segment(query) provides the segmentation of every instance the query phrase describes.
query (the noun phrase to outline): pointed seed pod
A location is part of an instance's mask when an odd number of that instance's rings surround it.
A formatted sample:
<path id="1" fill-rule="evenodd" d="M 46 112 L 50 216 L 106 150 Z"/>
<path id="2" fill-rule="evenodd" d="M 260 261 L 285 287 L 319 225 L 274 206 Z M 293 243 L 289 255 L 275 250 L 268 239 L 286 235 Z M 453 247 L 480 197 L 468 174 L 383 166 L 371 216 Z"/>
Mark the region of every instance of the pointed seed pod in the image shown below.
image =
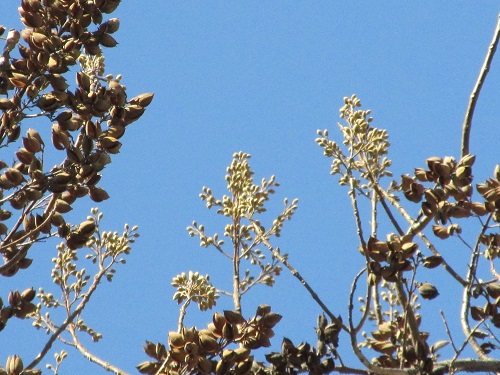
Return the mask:
<path id="1" fill-rule="evenodd" d="M 154 93 L 144 93 L 135 97 L 130 100 L 130 104 L 136 104 L 140 106 L 141 107 L 146 107 L 152 102 L 154 95 Z"/>
<path id="2" fill-rule="evenodd" d="M 424 299 L 431 300 L 435 298 L 439 295 L 437 288 L 433 285 L 429 283 L 423 283 L 418 287 L 419 292 Z"/>
<path id="3" fill-rule="evenodd" d="M 31 302 L 34 298 L 36 294 L 35 290 L 32 288 L 28 288 L 21 293 L 21 298 L 26 302 Z"/>
<path id="4" fill-rule="evenodd" d="M 232 324 L 240 324 L 245 322 L 245 320 L 241 314 L 237 312 L 228 310 L 224 310 L 224 316 L 229 323 Z"/>
<path id="5" fill-rule="evenodd" d="M 94 232 L 96 228 L 96 225 L 94 221 L 92 220 L 89 220 L 85 221 L 79 225 L 78 230 L 81 234 L 88 237 L 92 235 Z"/>
<path id="6" fill-rule="evenodd" d="M 12 356 L 7 357 L 6 365 L 6 370 L 9 375 L 20 375 L 23 369 L 23 363 L 20 357 L 16 355 Z"/>
<path id="7" fill-rule="evenodd" d="M 91 199 L 95 202 L 101 202 L 109 198 L 109 196 L 107 192 L 103 189 L 98 187 L 92 186 L 89 190 L 89 195 Z"/>
<path id="8" fill-rule="evenodd" d="M 184 347 L 185 343 L 186 343 L 182 334 L 179 333 L 174 331 L 170 331 L 168 335 L 168 341 L 170 346 L 176 348 L 180 348 Z"/>
<path id="9" fill-rule="evenodd" d="M 430 269 L 435 268 L 440 265 L 442 264 L 443 260 L 441 256 L 430 256 L 423 259 L 423 266 Z"/>

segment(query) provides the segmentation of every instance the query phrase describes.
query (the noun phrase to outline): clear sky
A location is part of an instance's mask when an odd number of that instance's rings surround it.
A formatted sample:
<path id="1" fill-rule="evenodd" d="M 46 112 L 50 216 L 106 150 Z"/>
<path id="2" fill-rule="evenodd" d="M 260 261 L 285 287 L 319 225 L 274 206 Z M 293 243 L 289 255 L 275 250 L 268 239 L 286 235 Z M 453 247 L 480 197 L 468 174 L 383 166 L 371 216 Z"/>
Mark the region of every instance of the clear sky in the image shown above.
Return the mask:
<path id="1" fill-rule="evenodd" d="M 141 348 L 145 340 L 166 342 L 167 331 L 176 329 L 179 308 L 172 298 L 171 278 L 180 272 L 192 270 L 211 275 L 211 280 L 222 287 L 230 285 L 230 266 L 214 252 L 199 248 L 197 240 L 189 237 L 185 228 L 194 220 L 204 224 L 209 232 L 224 232 L 220 220 L 197 198 L 203 185 L 211 187 L 218 196 L 224 194 L 224 174 L 234 151 L 250 152 L 257 179 L 275 174 L 281 185 L 268 210 L 279 214 L 284 197 L 299 198 L 299 208 L 292 222 L 287 222 L 278 245 L 336 314 L 346 315 L 347 295 L 352 278 L 363 266 L 345 191 L 336 185 L 337 178 L 329 176 L 329 163 L 314 141 L 317 129 L 329 128 L 332 136 L 339 140 L 336 123 L 343 97 L 356 93 L 366 108 L 371 108 L 375 126 L 389 129 L 394 176 L 410 173 L 430 156 L 460 156 L 460 130 L 469 96 L 481 66 L 500 10 L 497 1 L 426 1 L 412 2 L 390 1 L 255 1 L 251 2 L 149 1 L 124 1 L 113 16 L 120 18 L 121 28 L 115 35 L 120 45 L 105 52 L 107 73 L 122 75 L 130 97 L 143 92 L 155 92 L 155 99 L 139 122 L 128 127 L 121 152 L 106 169 L 102 183 L 112 198 L 100 206 L 105 215 L 104 228 L 120 230 L 125 222 L 139 225 L 140 237 L 112 284 L 104 284 L 84 314 L 90 326 L 105 335 L 100 343 L 88 347 L 108 361 L 133 373 L 135 365 L 147 359 Z M 315 343 L 314 328 L 319 309 L 298 282 L 285 271 L 273 288 L 257 287 L 253 296 L 243 300 L 243 313 L 250 317 L 259 303 L 267 303 L 285 317 L 275 329 L 274 349 L 278 349 L 285 334 L 296 343 L 305 340 Z M 473 121 L 471 151 L 478 155 L 477 181 L 489 177 L 499 160 L 498 135 L 500 64 L 498 60 L 494 61 Z M 0 335 L 0 362 L 9 354 L 18 354 L 27 359 L 37 354 L 45 338 L 39 331 L 39 341 L 29 341 L 33 336 L 24 323 L 12 321 Z M 56 252 L 52 243 L 30 251 L 35 263 L 32 269 L 10 281 L 1 280 L 1 296 L 6 297 L 10 288 L 22 289 L 40 284 L 40 279 L 50 281 L 50 259 Z M 68 348 L 70 357 L 60 372 L 64 374 L 105 373 Z M 1 0 L 0 24 L 19 28 L 16 0 Z M 199 313 L 194 306 L 188 311 L 187 324 L 207 325 L 213 312 Z M 75 221 L 84 219 L 93 202 L 83 202 L 72 212 Z M 437 317 L 426 327 L 439 338 L 445 330 Z M 221 297 L 217 310 L 230 308 L 232 302 Z M 428 304 L 447 306 L 447 299 L 442 296 Z M 346 337 L 341 337 L 341 352 L 350 353 Z M 458 310 L 449 309 L 449 315 L 458 320 Z"/>

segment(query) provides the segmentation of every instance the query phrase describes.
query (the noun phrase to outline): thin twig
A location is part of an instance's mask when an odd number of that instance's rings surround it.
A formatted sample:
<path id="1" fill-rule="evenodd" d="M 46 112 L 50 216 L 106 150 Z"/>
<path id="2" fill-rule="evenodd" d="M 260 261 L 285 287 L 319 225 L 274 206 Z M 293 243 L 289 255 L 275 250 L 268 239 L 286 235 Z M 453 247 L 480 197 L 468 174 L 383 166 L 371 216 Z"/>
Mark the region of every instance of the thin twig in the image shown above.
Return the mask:
<path id="1" fill-rule="evenodd" d="M 470 96 L 462 128 L 461 156 L 463 157 L 469 153 L 469 145 L 472 120 L 477 102 L 483 85 L 490 69 L 490 66 L 497 48 L 498 42 L 500 38 L 500 14 L 498 17 L 497 24 L 482 67 L 477 80 Z"/>
<path id="2" fill-rule="evenodd" d="M 24 235 L 14 241 L 10 242 L 6 245 L 2 245 L 0 248 L 1 249 L 5 246 L 9 246 L 14 245 L 23 241 L 28 238 L 30 234 L 38 230 L 47 224 L 51 219 L 54 213 L 53 209 L 55 202 L 57 198 L 54 196 L 48 204 L 44 214 L 47 214 L 47 216 L 43 222 L 31 231 L 29 231 Z M 0 273 L 4 272 L 26 256 L 30 247 L 29 245 L 34 241 L 31 241 L 28 243 L 20 245 L 22 246 L 14 256 L 8 261 L 0 267 Z M 4 244 L 7 239 L 5 239 Z"/>
<path id="3" fill-rule="evenodd" d="M 482 229 L 472 253 L 468 267 L 468 271 L 466 279 L 467 284 L 463 292 L 461 315 L 461 322 L 463 331 L 467 336 L 467 340 L 470 344 L 480 359 L 489 359 L 489 356 L 485 354 L 483 350 L 477 342 L 472 333 L 468 319 L 469 315 L 471 291 L 474 279 L 476 278 L 476 271 L 480 253 L 479 248 L 480 244 L 479 237 L 483 235 L 487 228 L 488 223 L 491 218 L 491 214 L 490 214 Z"/>
<path id="4" fill-rule="evenodd" d="M 241 241 L 240 234 L 240 217 L 235 213 L 239 211 L 235 209 L 233 216 L 233 233 L 232 237 L 233 247 L 233 254 L 232 258 L 233 268 L 233 302 L 235 311 L 241 314 L 242 312 L 241 307 L 240 278 L 240 255 L 241 257 L 240 248 Z M 234 208 L 239 206 L 239 196 L 233 196 L 232 201 Z"/>
<path id="5" fill-rule="evenodd" d="M 475 326 L 469 333 L 462 345 L 455 354 L 450 362 L 452 366 L 454 362 L 458 360 L 458 358 L 463 351 L 466 347 L 473 335 L 485 321 L 482 318 L 482 320 L 478 322 Z M 485 358 L 481 359 L 484 360 L 484 359 Z"/>
<path id="6" fill-rule="evenodd" d="M 108 270 L 107 266 L 106 268 L 101 268 L 98 273 L 94 277 L 94 279 L 87 292 L 83 296 L 79 304 L 74 311 L 70 314 L 56 331 L 51 335 L 49 339 L 40 352 L 35 358 L 25 369 L 32 369 L 40 363 L 40 362 L 47 354 L 52 347 L 53 344 L 59 337 L 75 319 L 76 317 L 80 315 L 83 310 L 100 283 L 101 280 Z"/>
<path id="7" fill-rule="evenodd" d="M 369 313 L 369 309 L 371 302 L 371 288 L 368 282 L 367 284 L 367 290 L 365 300 L 365 304 L 363 314 L 357 326 L 354 328 L 352 321 L 352 311 L 354 307 L 353 300 L 354 294 L 358 280 L 361 276 L 367 269 L 365 266 L 357 275 L 354 280 L 352 285 L 351 290 L 349 297 L 349 324 L 350 328 L 353 333 L 357 333 L 364 325 Z"/>
<path id="8" fill-rule="evenodd" d="M 349 329 L 343 324 L 341 320 L 332 313 L 306 281 L 294 267 L 280 254 L 278 250 L 274 249 L 266 239 L 265 235 L 256 223 L 254 222 L 255 233 L 259 235 L 259 240 L 270 250 L 274 257 L 287 267 L 294 277 L 296 277 L 307 290 L 315 301 L 316 301 L 321 308 L 335 324 L 339 325 L 344 331 L 349 332 Z"/>
<path id="9" fill-rule="evenodd" d="M 447 323 L 443 310 L 440 310 L 440 314 L 444 323 L 446 332 L 449 338 L 451 344 L 456 354 L 460 353 L 459 352 L 454 343 L 454 341 L 451 335 L 451 332 Z"/>

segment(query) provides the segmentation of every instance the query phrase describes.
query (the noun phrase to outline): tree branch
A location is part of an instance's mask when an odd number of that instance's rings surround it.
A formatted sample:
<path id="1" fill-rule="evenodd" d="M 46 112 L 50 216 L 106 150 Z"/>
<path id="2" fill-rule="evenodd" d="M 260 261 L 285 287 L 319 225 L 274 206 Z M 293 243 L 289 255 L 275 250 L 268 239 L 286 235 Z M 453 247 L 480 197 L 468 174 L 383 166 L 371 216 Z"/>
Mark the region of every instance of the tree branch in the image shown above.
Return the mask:
<path id="1" fill-rule="evenodd" d="M 94 363 L 95 363 L 103 368 L 107 371 L 112 372 L 118 375 L 129 375 L 124 371 L 101 359 L 92 353 L 88 351 L 88 350 L 79 340 L 76 334 L 73 324 L 69 324 L 68 330 L 72 336 L 73 340 L 75 346 L 85 358 Z"/>
<path id="2" fill-rule="evenodd" d="M 478 239 L 473 250 L 468 267 L 468 271 L 466 281 L 467 285 L 464 289 L 463 293 L 461 315 L 461 322 L 463 331 L 466 335 L 468 341 L 480 359 L 489 359 L 474 337 L 473 337 L 469 322 L 470 299 L 473 282 L 476 277 L 477 266 L 480 253 L 479 249 L 480 243 Z M 480 237 L 486 231 L 487 225 L 491 217 L 491 213 L 488 219 L 481 230 Z"/>
<path id="3" fill-rule="evenodd" d="M 98 273 L 94 277 L 94 279 L 87 292 L 84 294 L 82 299 L 79 304 L 73 312 L 69 315 L 67 317 L 63 323 L 51 336 L 41 351 L 29 365 L 24 368 L 26 369 L 32 369 L 39 364 L 52 347 L 53 344 L 59 337 L 68 327 L 74 320 L 77 316 L 81 314 L 87 303 L 97 288 L 102 278 L 106 273 L 108 269 L 106 268 L 101 268 Z"/>
<path id="4" fill-rule="evenodd" d="M 461 359 L 453 362 L 449 360 L 440 362 L 434 364 L 433 373 L 438 374 L 442 371 L 445 373 L 456 373 L 460 372 L 481 373 L 489 372 L 492 373 L 497 373 L 500 368 L 500 360 L 487 360 L 465 359 Z"/>
<path id="5" fill-rule="evenodd" d="M 497 48 L 498 42 L 500 38 L 500 14 L 498 17 L 497 24 L 482 67 L 477 80 L 470 96 L 462 128 L 461 156 L 463 157 L 469 153 L 469 147 L 470 135 L 472 120 L 477 102 L 483 85 L 490 68 L 490 66 Z"/>
<path id="6" fill-rule="evenodd" d="M 321 308 L 335 324 L 339 325 L 344 331 L 349 332 L 349 329 L 343 324 L 341 320 L 334 315 L 322 301 L 317 294 L 295 268 L 293 268 L 283 256 L 277 251 L 272 247 L 265 237 L 258 225 L 254 222 L 255 233 L 259 235 L 259 240 L 270 250 L 274 257 L 278 259 L 281 263 L 287 267 L 294 277 L 296 277 L 306 289 Z"/>

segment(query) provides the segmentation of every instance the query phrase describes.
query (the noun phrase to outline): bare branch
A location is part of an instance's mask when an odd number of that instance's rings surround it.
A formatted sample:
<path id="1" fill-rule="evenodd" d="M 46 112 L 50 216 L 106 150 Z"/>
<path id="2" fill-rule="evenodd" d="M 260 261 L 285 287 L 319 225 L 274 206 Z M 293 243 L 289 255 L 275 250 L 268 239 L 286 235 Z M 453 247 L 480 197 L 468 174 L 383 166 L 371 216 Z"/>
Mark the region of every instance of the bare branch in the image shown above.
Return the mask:
<path id="1" fill-rule="evenodd" d="M 92 353 L 88 351 L 88 350 L 79 340 L 74 328 L 73 324 L 68 325 L 68 330 L 72 336 L 73 340 L 75 346 L 85 358 L 94 363 L 95 363 L 103 368 L 107 371 L 111 372 L 118 375 L 129 375 L 124 371 L 103 360 Z"/>
<path id="2" fill-rule="evenodd" d="M 461 320 L 462 328 L 466 336 L 468 341 L 480 359 L 489 359 L 472 334 L 473 332 L 470 327 L 469 320 L 470 300 L 473 282 L 476 277 L 477 266 L 480 252 L 479 251 L 480 242 L 477 241 L 472 253 L 468 267 L 468 271 L 466 280 L 467 284 L 463 292 L 461 315 Z M 491 213 L 483 227 L 480 235 L 483 235 L 487 228 L 488 223 L 491 217 Z"/>
<path id="3" fill-rule="evenodd" d="M 466 359 L 463 359 L 452 362 L 453 361 L 445 361 L 439 362 L 434 364 L 433 373 L 439 373 L 439 371 L 444 371 L 444 373 L 455 373 L 459 372 L 480 373 L 490 372 L 493 373 L 497 373 L 500 368 L 500 360 L 486 360 Z"/>
<path id="4" fill-rule="evenodd" d="M 440 309 L 440 314 L 442 318 L 443 322 L 445 326 L 445 329 L 451 344 L 456 354 L 460 353 L 459 352 L 458 348 L 457 348 L 451 335 L 451 332 L 448 325 L 443 311 L 441 310 Z"/>
<path id="5" fill-rule="evenodd" d="M 477 80 L 470 96 L 462 128 L 461 156 L 464 156 L 470 153 L 469 148 L 470 135 L 472 120 L 477 102 L 482 88 L 490 68 L 490 66 L 497 48 L 498 42 L 500 38 L 500 14 L 498 17 L 497 24 L 482 67 Z"/>
<path id="6" fill-rule="evenodd" d="M 341 327 L 344 331 L 349 332 L 349 330 L 342 322 L 339 318 L 334 315 L 322 301 L 317 294 L 295 268 L 293 268 L 290 264 L 277 250 L 272 247 L 258 226 L 254 223 L 255 232 L 259 235 L 259 239 L 271 252 L 281 263 L 287 267 L 294 277 L 296 277 L 306 289 L 321 308 L 328 316 L 332 321 Z"/>
<path id="7" fill-rule="evenodd" d="M 356 287 L 358 281 L 361 276 L 368 268 L 363 268 L 356 276 L 353 282 L 351 287 L 351 291 L 349 297 L 349 327 L 352 333 L 357 333 L 362 328 L 368 316 L 370 303 L 371 303 L 371 288 L 368 282 L 367 285 L 367 290 L 365 300 L 365 304 L 363 313 L 362 317 L 360 321 L 356 327 L 353 326 L 352 317 L 352 313 L 354 306 L 353 302 L 354 294 Z"/>
<path id="8" fill-rule="evenodd" d="M 109 269 L 105 268 L 100 270 L 94 277 L 94 279 L 87 292 L 83 295 L 82 299 L 79 304 L 74 311 L 70 314 L 56 331 L 52 334 L 47 342 L 39 354 L 35 358 L 25 369 L 32 369 L 40 363 L 40 362 L 50 350 L 53 344 L 75 319 L 78 315 L 79 316 L 95 291 L 101 280 L 108 270 Z"/>

